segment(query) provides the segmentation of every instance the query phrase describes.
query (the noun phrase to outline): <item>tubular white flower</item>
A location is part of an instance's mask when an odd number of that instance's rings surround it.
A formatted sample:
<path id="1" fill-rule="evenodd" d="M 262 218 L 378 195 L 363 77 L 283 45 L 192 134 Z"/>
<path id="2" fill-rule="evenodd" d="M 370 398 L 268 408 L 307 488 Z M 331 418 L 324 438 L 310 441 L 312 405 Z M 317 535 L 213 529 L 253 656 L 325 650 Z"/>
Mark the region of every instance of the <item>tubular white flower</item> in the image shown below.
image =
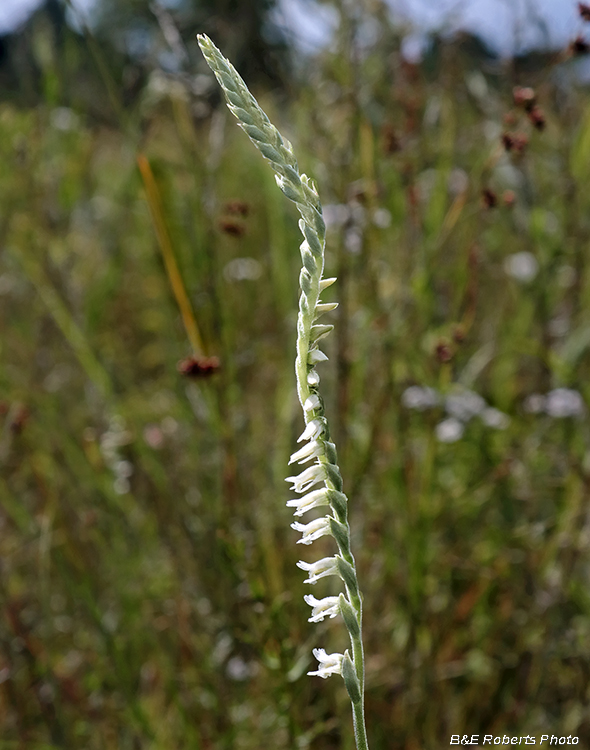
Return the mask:
<path id="1" fill-rule="evenodd" d="M 337 301 L 332 303 L 317 303 L 314 313 L 314 319 L 318 318 L 322 315 L 328 312 L 335 310 L 338 306 Z"/>
<path id="2" fill-rule="evenodd" d="M 303 493 L 319 482 L 326 480 L 326 473 L 324 467 L 318 464 L 314 464 L 297 476 L 287 477 L 285 481 L 292 482 L 291 489 L 299 493 Z"/>
<path id="3" fill-rule="evenodd" d="M 336 277 L 330 277 L 332 278 L 325 279 L 321 279 L 319 283 L 319 288 L 320 292 L 321 292 L 336 282 Z"/>
<path id="4" fill-rule="evenodd" d="M 334 618 L 340 613 L 339 604 L 339 597 L 333 596 L 326 597 L 320 600 L 316 599 L 313 595 L 309 594 L 304 596 L 304 599 L 307 604 L 312 607 L 312 615 L 308 620 L 308 622 L 316 623 L 324 620 L 325 617 Z"/>
<path id="5" fill-rule="evenodd" d="M 295 507 L 294 516 L 301 516 L 310 509 L 317 507 L 329 505 L 329 498 L 327 488 L 323 488 L 311 492 L 299 498 L 292 499 L 287 502 L 287 507 Z"/>
<path id="6" fill-rule="evenodd" d="M 316 371 L 312 369 L 308 374 L 307 378 L 307 382 L 309 386 L 316 386 L 316 388 L 319 384 L 320 380 L 319 374 Z"/>
<path id="7" fill-rule="evenodd" d="M 313 584 L 321 578 L 332 575 L 339 575 L 336 557 L 325 557 L 313 563 L 308 563 L 304 561 L 298 561 L 297 566 L 308 573 L 310 577 L 303 582 Z"/>
<path id="8" fill-rule="evenodd" d="M 322 433 L 324 429 L 322 422 L 316 419 L 309 421 L 304 431 L 298 439 L 297 443 L 307 440 L 311 439 L 316 440 Z"/>
<path id="9" fill-rule="evenodd" d="M 331 654 L 327 654 L 324 649 L 313 649 L 313 653 L 320 665 L 318 670 L 306 673 L 310 676 L 317 676 L 325 679 L 333 674 L 341 674 L 342 666 L 343 654 L 337 653 Z"/>
<path id="10" fill-rule="evenodd" d="M 321 350 L 317 349 L 311 349 L 308 354 L 308 364 L 314 365 L 320 362 L 328 361 L 328 357 Z"/>
<path id="11" fill-rule="evenodd" d="M 291 455 L 289 465 L 296 462 L 302 464 L 323 454 L 325 449 L 323 442 L 313 440 L 296 452 Z"/>
<path id="12" fill-rule="evenodd" d="M 314 410 L 319 408 L 321 404 L 320 400 L 317 394 L 311 394 L 306 400 L 302 408 L 307 412 Z"/>
<path id="13" fill-rule="evenodd" d="M 329 519 L 328 517 L 321 517 L 323 518 L 316 519 L 307 524 L 302 524 L 297 522 L 291 523 L 291 528 L 302 533 L 302 538 L 297 543 L 308 545 L 317 539 L 323 536 L 332 534 Z"/>

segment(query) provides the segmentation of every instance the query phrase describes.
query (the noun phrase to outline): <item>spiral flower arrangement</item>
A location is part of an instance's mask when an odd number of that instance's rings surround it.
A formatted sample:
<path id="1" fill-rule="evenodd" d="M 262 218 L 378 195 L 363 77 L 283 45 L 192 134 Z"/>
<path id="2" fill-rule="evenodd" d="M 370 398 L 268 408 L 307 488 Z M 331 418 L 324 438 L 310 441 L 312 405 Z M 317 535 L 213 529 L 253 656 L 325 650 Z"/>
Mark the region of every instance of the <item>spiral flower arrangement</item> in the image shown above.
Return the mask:
<path id="1" fill-rule="evenodd" d="M 342 675 L 352 705 L 354 729 L 357 750 L 368 750 L 364 713 L 364 657 L 362 639 L 362 605 L 355 564 L 350 547 L 350 531 L 347 519 L 347 498 L 343 491 L 335 444 L 331 440 L 319 387 L 320 378 L 315 366 L 328 359 L 318 344 L 334 327 L 318 322 L 323 315 L 335 309 L 338 303 L 322 303 L 319 295 L 337 279 L 323 278 L 324 264 L 325 230 L 321 204 L 315 184 L 304 174 L 300 174 L 291 145 L 271 123 L 236 70 L 206 35 L 198 35 L 198 42 L 206 60 L 224 91 L 229 108 L 253 143 L 272 166 L 278 186 L 289 199 L 295 203 L 301 216 L 299 226 L 304 239 L 300 246 L 303 267 L 299 278 L 301 291 L 297 327 L 297 353 L 295 367 L 298 393 L 306 426 L 298 441 L 305 444 L 290 457 L 290 464 L 304 465 L 313 462 L 299 474 L 287 478 L 298 497 L 288 501 L 287 506 L 293 508 L 296 518 L 315 508 L 327 508 L 326 515 L 305 524 L 296 521 L 291 526 L 303 536 L 297 542 L 308 546 L 322 536 L 333 536 L 339 553 L 310 563 L 301 561 L 296 564 L 309 575 L 304 583 L 314 584 L 325 576 L 337 576 L 343 581 L 345 593 L 318 599 L 309 593 L 303 598 L 312 609 L 310 623 L 341 616 L 350 636 L 351 652 L 327 654 L 323 648 L 313 649 L 319 667 L 308 674 L 326 678 L 334 674 Z"/>

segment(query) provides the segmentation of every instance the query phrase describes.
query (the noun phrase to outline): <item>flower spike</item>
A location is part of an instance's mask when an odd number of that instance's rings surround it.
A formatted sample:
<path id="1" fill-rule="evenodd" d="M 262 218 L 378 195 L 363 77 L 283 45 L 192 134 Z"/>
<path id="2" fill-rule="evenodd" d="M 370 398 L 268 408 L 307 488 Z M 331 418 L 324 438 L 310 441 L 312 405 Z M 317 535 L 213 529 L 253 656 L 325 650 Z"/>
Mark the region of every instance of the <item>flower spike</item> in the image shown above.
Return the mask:
<path id="1" fill-rule="evenodd" d="M 299 278 L 301 291 L 297 324 L 297 354 L 295 364 L 297 391 L 306 425 L 297 443 L 311 441 L 291 455 L 290 463 L 302 463 L 315 459 L 314 463 L 297 476 L 287 477 L 292 489 L 303 496 L 286 502 L 297 517 L 316 507 L 329 506 L 331 514 L 305 524 L 293 523 L 292 527 L 303 534 L 298 543 L 308 545 L 320 537 L 332 536 L 340 554 L 310 563 L 301 561 L 296 564 L 309 574 L 306 583 L 314 584 L 323 577 L 335 575 L 343 581 L 346 594 L 318 599 L 308 594 L 304 599 L 312 608 L 311 623 L 341 614 L 351 640 L 351 652 L 328 654 L 322 649 L 313 649 L 320 666 L 307 674 L 326 678 L 333 674 L 341 674 L 352 703 L 356 750 L 368 750 L 364 716 L 364 658 L 361 629 L 362 609 L 354 559 L 350 550 L 350 532 L 347 520 L 347 499 L 342 490 L 342 479 L 337 463 L 335 446 L 331 442 L 322 399 L 318 392 L 320 378 L 314 367 L 329 358 L 318 347 L 318 342 L 328 335 L 334 326 L 316 322 L 319 318 L 335 309 L 337 303 L 320 301 L 320 294 L 335 282 L 336 278 L 324 278 L 325 224 L 318 192 L 314 182 L 299 171 L 291 144 L 283 138 L 260 107 L 235 69 L 208 37 L 199 34 L 198 41 L 206 60 L 224 91 L 229 108 L 253 143 L 274 170 L 277 185 L 296 206 L 301 216 L 299 225 L 303 238 L 300 248 L 302 268 Z M 308 491 L 321 482 L 324 487 Z"/>

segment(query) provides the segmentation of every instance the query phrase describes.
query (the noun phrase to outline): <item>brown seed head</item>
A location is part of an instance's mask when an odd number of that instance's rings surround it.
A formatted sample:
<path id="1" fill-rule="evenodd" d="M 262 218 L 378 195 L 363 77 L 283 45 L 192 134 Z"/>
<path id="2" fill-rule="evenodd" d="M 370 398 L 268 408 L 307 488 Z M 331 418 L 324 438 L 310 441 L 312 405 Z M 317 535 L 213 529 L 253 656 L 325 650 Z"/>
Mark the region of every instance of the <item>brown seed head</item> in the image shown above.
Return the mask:
<path id="1" fill-rule="evenodd" d="M 219 228 L 225 233 L 231 236 L 235 237 L 239 237 L 243 236 L 246 230 L 245 226 L 241 223 L 233 219 L 221 219 L 219 222 Z"/>
<path id="2" fill-rule="evenodd" d="M 581 18 L 585 21 L 590 22 L 590 5 L 580 2 L 578 4 L 578 11 Z"/>
<path id="3" fill-rule="evenodd" d="M 387 155 L 390 155 L 401 150 L 401 144 L 393 126 L 389 123 L 385 123 L 382 128 L 381 132 L 383 152 Z"/>
<path id="4" fill-rule="evenodd" d="M 494 208 L 497 204 L 497 195 L 492 189 L 487 188 L 482 191 L 482 201 L 483 205 L 486 209 L 490 209 Z"/>
<path id="5" fill-rule="evenodd" d="M 453 353 L 450 346 L 448 342 L 444 341 L 440 341 L 436 346 L 435 353 L 437 360 L 441 363 L 446 363 L 450 361 L 453 357 Z"/>
<path id="6" fill-rule="evenodd" d="M 208 377 L 217 371 L 220 367 L 220 362 L 217 357 L 191 356 L 180 361 L 177 366 L 178 371 L 184 376 L 192 378 L 197 378 Z"/>
<path id="7" fill-rule="evenodd" d="M 587 54 L 590 52 L 590 44 L 580 35 L 579 35 L 570 43 L 569 48 L 570 53 L 574 56 L 579 56 Z"/>
<path id="8" fill-rule="evenodd" d="M 250 206 L 247 202 L 239 200 L 234 200 L 226 203 L 224 207 L 225 212 L 231 214 L 240 215 L 245 217 L 249 214 L 250 210 Z"/>
<path id="9" fill-rule="evenodd" d="M 534 106 L 536 99 L 536 95 L 534 89 L 530 87 L 522 87 L 518 86 L 513 89 L 513 99 L 516 106 L 523 107 L 527 112 Z"/>
<path id="10" fill-rule="evenodd" d="M 526 135 L 521 133 L 510 133 L 506 132 L 502 134 L 502 142 L 506 151 L 513 151 L 517 153 L 522 153 L 528 144 L 528 139 Z"/>
<path id="11" fill-rule="evenodd" d="M 502 195 L 502 200 L 505 206 L 509 208 L 515 204 L 516 198 L 514 191 L 510 190 L 505 190 Z"/>
<path id="12" fill-rule="evenodd" d="M 529 110 L 528 115 L 529 119 L 533 125 L 536 129 L 541 131 L 545 128 L 546 122 L 544 114 L 540 107 L 535 105 Z"/>

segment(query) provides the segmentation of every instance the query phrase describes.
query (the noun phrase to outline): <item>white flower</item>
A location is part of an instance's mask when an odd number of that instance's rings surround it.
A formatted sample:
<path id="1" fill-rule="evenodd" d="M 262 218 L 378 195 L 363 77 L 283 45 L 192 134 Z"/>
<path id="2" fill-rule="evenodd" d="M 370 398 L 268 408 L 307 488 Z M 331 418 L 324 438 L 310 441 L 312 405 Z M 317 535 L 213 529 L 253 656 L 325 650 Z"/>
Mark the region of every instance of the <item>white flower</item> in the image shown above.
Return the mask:
<path id="1" fill-rule="evenodd" d="M 297 522 L 291 523 L 291 528 L 302 533 L 302 538 L 296 542 L 308 545 L 320 537 L 331 534 L 330 522 L 328 517 L 321 517 L 323 518 L 316 519 L 307 524 L 302 524 Z"/>
<path id="2" fill-rule="evenodd" d="M 467 423 L 473 416 L 481 414 L 487 405 L 484 399 L 478 394 L 470 390 L 459 390 L 446 398 L 445 405 L 446 411 L 450 416 Z"/>
<path id="3" fill-rule="evenodd" d="M 319 482 L 325 480 L 326 476 L 324 467 L 319 464 L 314 464 L 297 476 L 287 477 L 285 481 L 291 481 L 292 485 L 291 489 L 299 493 L 303 493 Z"/>
<path id="4" fill-rule="evenodd" d="M 324 291 L 327 288 L 336 282 L 336 277 L 333 277 L 325 279 L 321 279 L 319 285 L 320 292 Z"/>
<path id="5" fill-rule="evenodd" d="M 546 397 L 541 394 L 534 393 L 528 396 L 525 400 L 523 405 L 524 409 L 527 413 L 537 414 L 545 411 L 546 401 Z"/>
<path id="6" fill-rule="evenodd" d="M 297 440 L 298 443 L 307 440 L 311 439 L 315 440 L 321 435 L 324 430 L 323 424 L 319 420 L 315 419 L 309 422 L 306 426 L 305 430 Z"/>
<path id="7" fill-rule="evenodd" d="M 338 653 L 331 654 L 327 654 L 324 649 L 314 649 L 313 653 L 320 665 L 317 671 L 306 673 L 310 676 L 316 676 L 326 678 L 333 674 L 341 674 L 343 655 Z"/>
<path id="8" fill-rule="evenodd" d="M 328 361 L 328 357 L 322 351 L 316 348 L 309 351 L 308 356 L 308 364 L 314 365 L 320 362 Z"/>
<path id="9" fill-rule="evenodd" d="M 560 418 L 576 416 L 580 416 L 584 413 L 585 407 L 581 395 L 575 390 L 564 388 L 558 388 L 551 391 L 547 394 L 545 408 L 547 414 L 552 417 Z"/>
<path id="10" fill-rule="evenodd" d="M 313 584 L 321 578 L 331 575 L 339 575 L 337 565 L 337 557 L 325 557 L 313 563 L 307 563 L 304 561 L 298 561 L 297 566 L 308 573 L 310 577 L 303 582 Z"/>
<path id="11" fill-rule="evenodd" d="M 463 424 L 457 419 L 451 417 L 438 424 L 435 429 L 436 437 L 440 442 L 449 443 L 455 442 L 461 438 L 463 434 L 464 428 Z"/>
<path id="12" fill-rule="evenodd" d="M 491 407 L 487 407 L 480 415 L 481 419 L 486 426 L 498 429 L 506 429 L 510 423 L 509 417 L 498 409 Z"/>
<path id="13" fill-rule="evenodd" d="M 311 492 L 299 498 L 292 499 L 287 502 L 287 507 L 295 507 L 294 516 L 301 516 L 309 510 L 316 507 L 328 505 L 329 504 L 328 491 L 327 487 Z"/>
<path id="14" fill-rule="evenodd" d="M 306 445 L 296 452 L 291 455 L 289 465 L 296 462 L 302 464 L 323 454 L 324 452 L 324 446 L 323 442 L 319 442 L 314 440 Z"/>
<path id="15" fill-rule="evenodd" d="M 320 400 L 317 394 L 311 394 L 306 400 L 303 405 L 304 411 L 308 412 L 319 408 L 321 404 L 320 405 Z"/>
<path id="16" fill-rule="evenodd" d="M 537 275 L 539 268 L 538 262 L 533 254 L 527 251 L 523 251 L 508 256 L 504 262 L 504 268 L 505 272 L 517 281 L 525 283 L 533 280 Z"/>
<path id="17" fill-rule="evenodd" d="M 309 594 L 304 596 L 304 599 L 307 604 L 312 607 L 312 615 L 308 620 L 308 622 L 318 622 L 323 621 L 325 617 L 335 618 L 339 613 L 339 597 L 333 596 L 326 597 L 320 600 L 316 599 L 313 595 Z"/>
<path id="18" fill-rule="evenodd" d="M 314 320 L 316 320 L 322 315 L 326 313 L 330 312 L 334 310 L 338 307 L 338 302 L 326 303 L 321 303 L 321 302 L 316 305 L 314 313 Z"/>
<path id="19" fill-rule="evenodd" d="M 404 391 L 401 398 L 402 404 L 408 408 L 420 411 L 437 406 L 440 402 L 440 398 L 436 390 L 429 387 L 411 386 Z"/>
<path id="20" fill-rule="evenodd" d="M 318 386 L 320 381 L 320 379 L 319 375 L 316 370 L 312 369 L 308 374 L 307 377 L 307 381 L 308 385 L 313 386 Z"/>

